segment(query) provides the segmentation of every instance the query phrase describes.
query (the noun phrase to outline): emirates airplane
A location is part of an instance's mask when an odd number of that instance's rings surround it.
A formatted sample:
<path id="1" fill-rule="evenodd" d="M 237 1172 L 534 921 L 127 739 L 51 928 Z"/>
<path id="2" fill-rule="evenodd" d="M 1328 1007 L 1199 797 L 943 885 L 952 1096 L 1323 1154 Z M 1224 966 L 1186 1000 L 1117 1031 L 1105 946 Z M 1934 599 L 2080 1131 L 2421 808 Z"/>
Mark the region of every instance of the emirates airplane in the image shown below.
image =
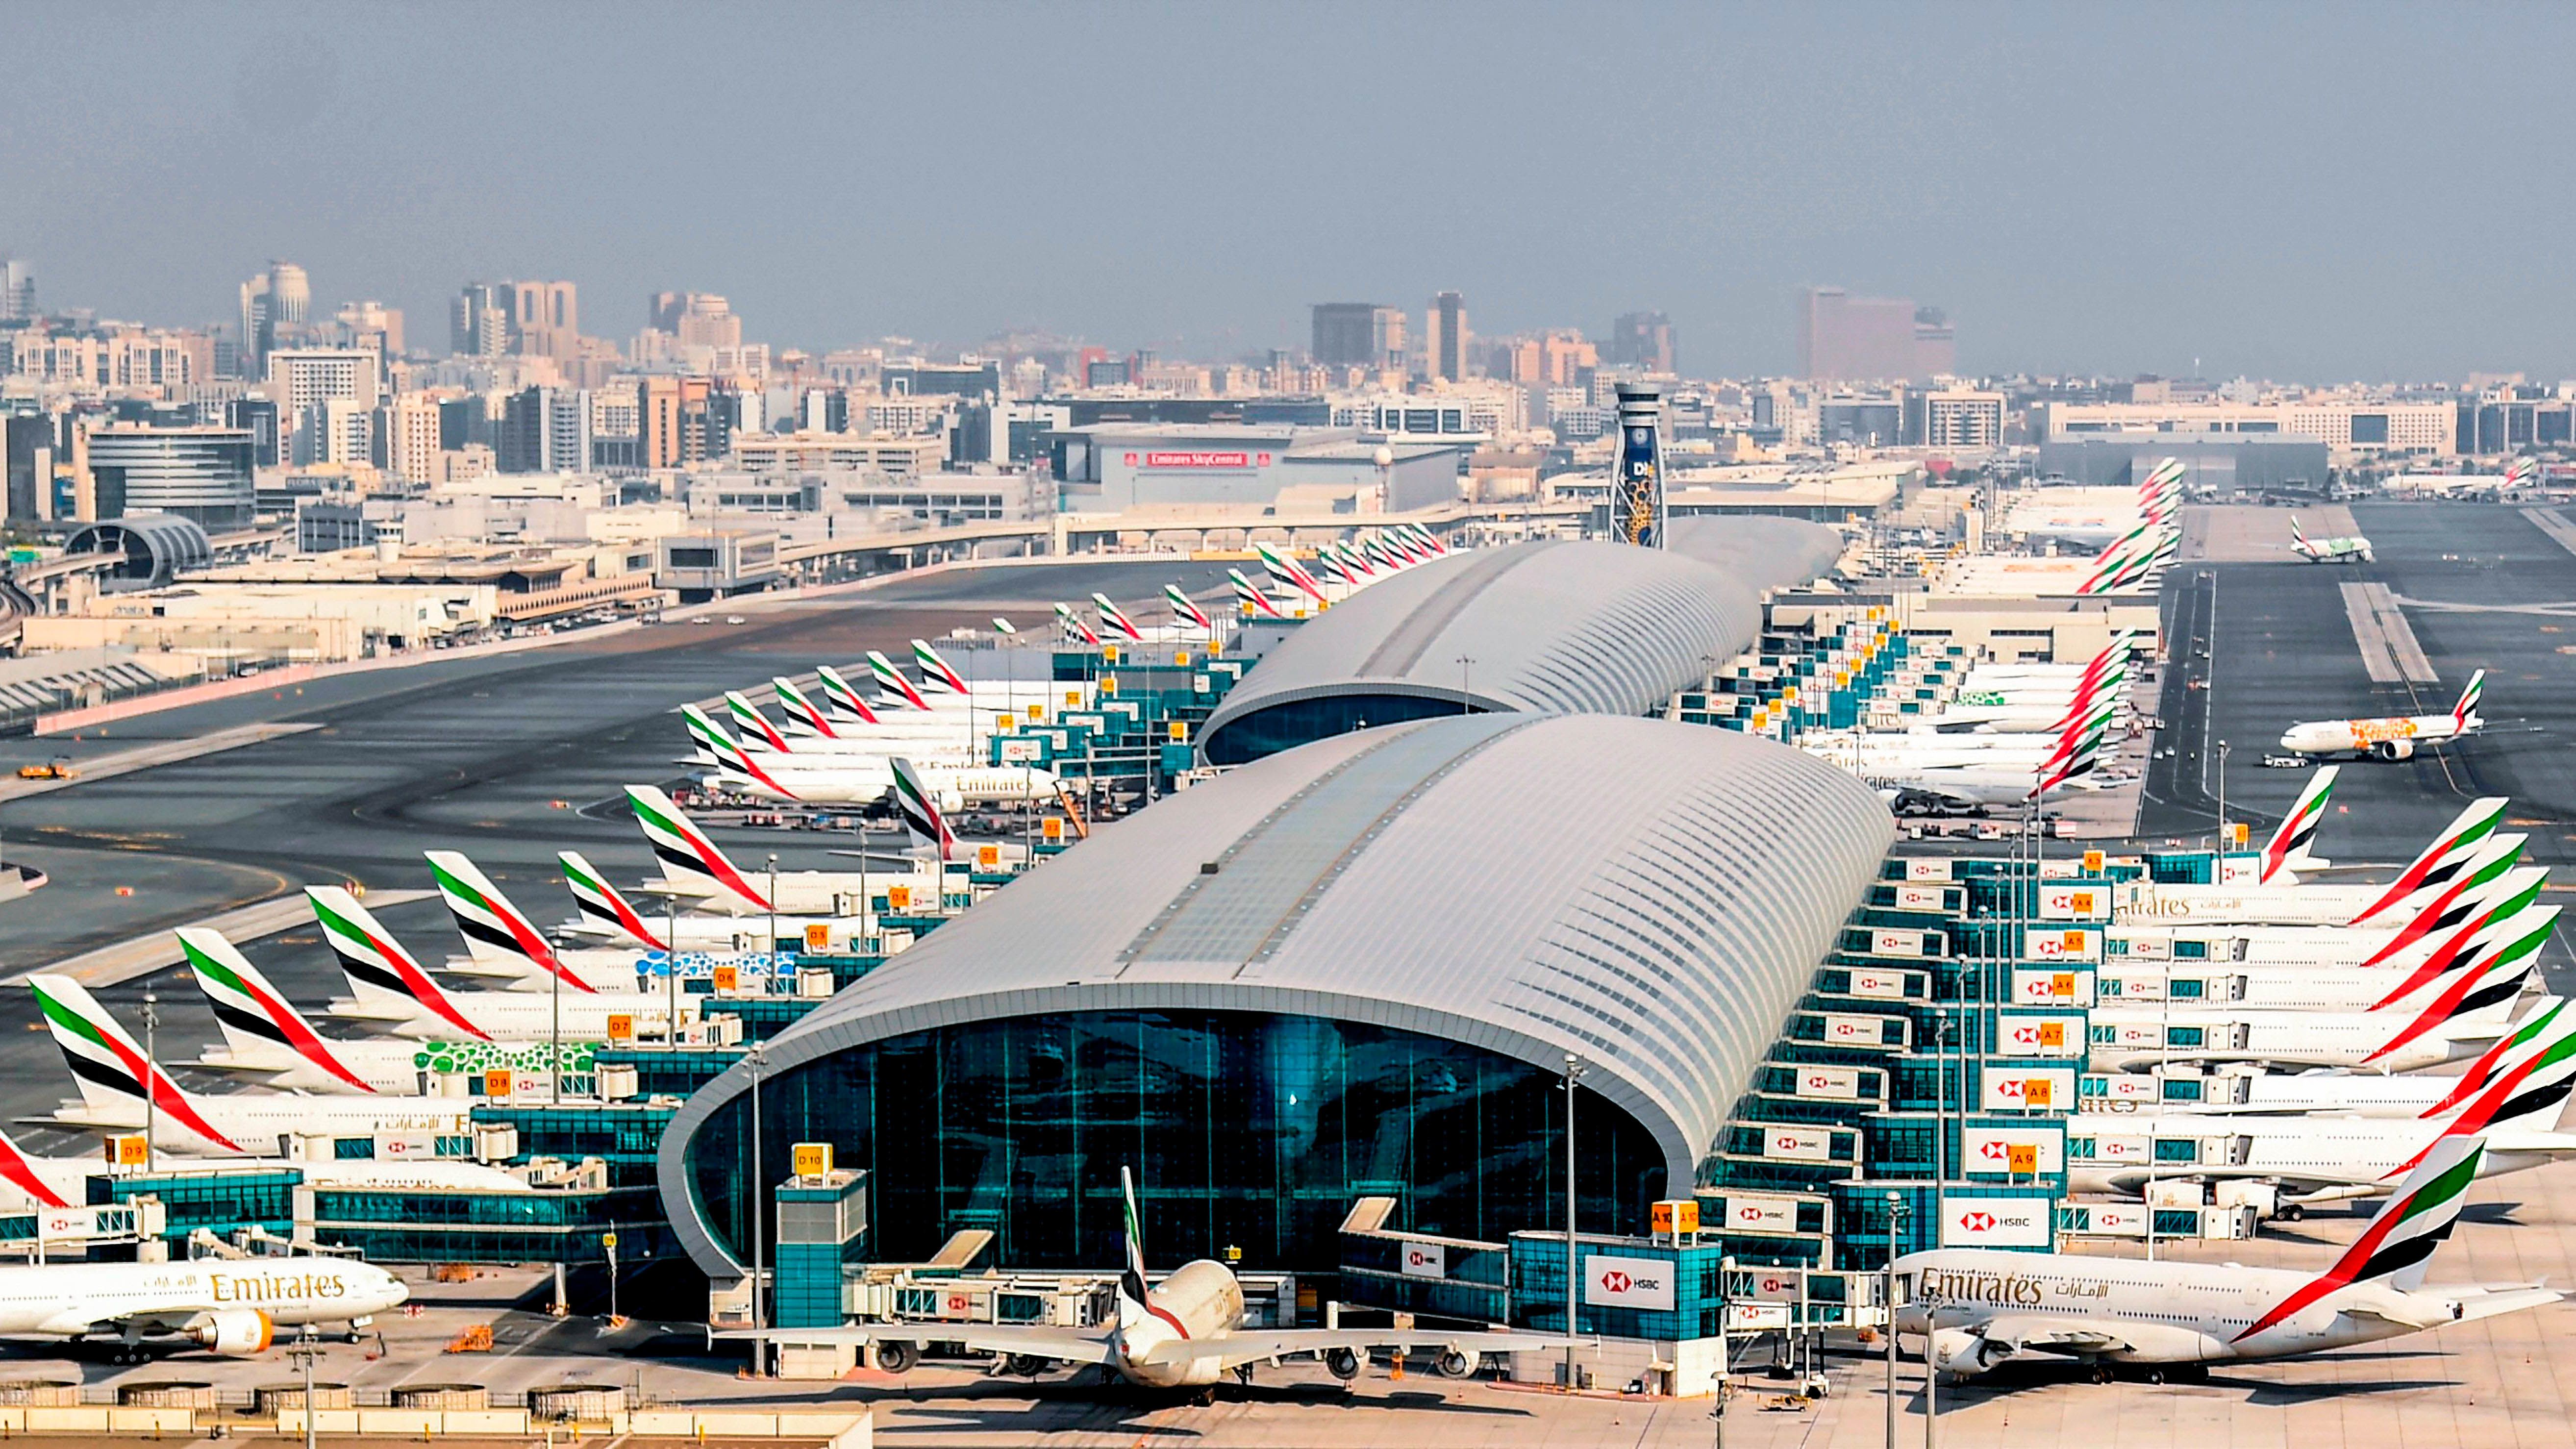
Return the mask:
<path id="1" fill-rule="evenodd" d="M 1205 1387 L 1229 1372 L 1248 1380 L 1252 1367 L 1292 1357 L 1320 1356 L 1329 1372 L 1346 1381 L 1357 1377 L 1363 1357 L 1374 1349 L 1435 1348 L 1434 1370 L 1447 1377 L 1471 1375 L 1485 1355 L 1562 1346 L 1564 1337 L 1500 1331 L 1400 1330 L 1388 1328 L 1320 1329 L 1245 1329 L 1243 1291 L 1231 1268 L 1210 1259 L 1190 1262 L 1149 1288 L 1132 1176 L 1121 1168 L 1127 1265 L 1117 1284 L 1115 1324 L 1102 1331 L 1021 1324 L 876 1324 L 720 1333 L 717 1338 L 815 1344 L 874 1344 L 879 1367 L 901 1374 L 916 1364 L 923 1342 L 956 1343 L 969 1353 L 997 1355 L 1008 1371 L 1031 1375 L 1050 1363 L 1105 1366 L 1130 1383 L 1153 1388 Z"/>
<path id="2" fill-rule="evenodd" d="M 2405 761 L 2423 747 L 2449 743 L 2478 733 L 2485 723 L 2476 711 L 2483 685 L 2484 670 L 2475 671 L 2451 712 L 2443 714 L 2295 723 L 2280 738 L 2282 750 L 2310 756 L 2355 755 L 2390 761 Z"/>
<path id="3" fill-rule="evenodd" d="M 1977 1375 L 2017 1358 L 2039 1354 L 2077 1361 L 2107 1382 L 2116 1365 L 2140 1365 L 2155 1382 L 2172 1372 L 2202 1378 L 2212 1363 L 2281 1359 L 2340 1348 L 2552 1304 L 2568 1295 L 2534 1285 L 2426 1287 L 2429 1259 L 2453 1230 L 2484 1151 L 2483 1139 L 2466 1135 L 2437 1142 L 2357 1240 L 2322 1274 L 2221 1263 L 2161 1261 L 1995 1250 L 1939 1249 L 1905 1255 L 1895 1261 L 1898 1333 L 1928 1339 L 1932 1364 L 1959 1376 Z"/>
<path id="4" fill-rule="evenodd" d="M 353 1333 L 367 1326 L 374 1315 L 401 1306 L 409 1296 L 403 1283 L 382 1268 L 343 1258 L 287 1257 L 273 1258 L 19 1266 L 0 1268 L 0 1338 L 63 1340 L 114 1338 L 118 1363 L 140 1362 L 154 1352 L 147 1340 L 172 1340 L 229 1357 L 257 1356 L 272 1344 L 275 1327 L 347 1322 Z"/>

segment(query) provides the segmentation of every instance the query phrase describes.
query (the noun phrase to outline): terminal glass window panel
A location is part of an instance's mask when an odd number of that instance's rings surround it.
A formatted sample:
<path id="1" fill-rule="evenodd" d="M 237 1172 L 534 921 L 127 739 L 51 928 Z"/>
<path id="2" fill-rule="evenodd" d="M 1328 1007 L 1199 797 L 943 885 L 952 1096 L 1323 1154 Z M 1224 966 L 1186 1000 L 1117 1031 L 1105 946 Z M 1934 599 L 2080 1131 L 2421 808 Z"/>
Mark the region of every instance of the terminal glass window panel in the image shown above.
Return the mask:
<path id="1" fill-rule="evenodd" d="M 997 1234 L 993 1261 L 1016 1267 L 1105 1266 L 1120 1259 L 1119 1169 L 1136 1173 L 1149 1258 L 1159 1267 L 1240 1248 L 1244 1266 L 1327 1272 L 1337 1264 L 1337 1227 L 1357 1196 L 1394 1195 L 1408 1230 L 1489 1240 L 1562 1222 L 1563 1089 L 1558 1075 L 1527 1063 L 1413 1033 L 1318 1018 L 1238 1012 L 1106 1012 L 1023 1017 L 942 1028 L 856 1048 L 769 1078 L 762 1088 L 764 1181 L 785 1177 L 792 1142 L 832 1141 L 841 1164 L 871 1170 L 873 1256 L 889 1262 L 927 1259 L 952 1231 L 981 1227 Z M 1580 1211 L 1586 1231 L 1642 1231 L 1648 1203 L 1664 1192 L 1665 1156 L 1643 1127 L 1587 1091 L 1578 1096 Z M 690 1151 L 691 1190 L 709 1228 L 731 1253 L 746 1240 L 748 1102 L 739 1096 L 697 1133 Z"/>

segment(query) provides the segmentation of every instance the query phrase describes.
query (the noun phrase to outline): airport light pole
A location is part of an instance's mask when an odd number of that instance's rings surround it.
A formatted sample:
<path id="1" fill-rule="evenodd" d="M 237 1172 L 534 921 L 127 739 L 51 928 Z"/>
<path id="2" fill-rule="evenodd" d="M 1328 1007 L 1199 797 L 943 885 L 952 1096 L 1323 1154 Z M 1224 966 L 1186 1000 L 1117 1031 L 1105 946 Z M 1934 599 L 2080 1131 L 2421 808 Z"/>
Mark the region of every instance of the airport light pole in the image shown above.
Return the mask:
<path id="1" fill-rule="evenodd" d="M 1567 1260 L 1565 1282 L 1566 1327 L 1567 1336 L 1564 1381 L 1568 1390 L 1576 1386 L 1575 1346 L 1578 1282 L 1577 1248 L 1575 1122 L 1575 1096 L 1577 1083 L 1585 1071 L 1580 1055 L 1570 1052 L 1565 1057 L 1566 1132 L 1565 1137 Z"/>
<path id="2" fill-rule="evenodd" d="M 1882 1299 L 1885 1340 L 1885 1449 L 1896 1449 L 1898 1422 L 1897 1385 L 1898 1350 L 1895 1328 L 1895 1272 L 1899 1227 L 1908 1213 L 1901 1194 L 1891 1190 L 1885 1196 L 1888 1213 L 1887 1232 L 1887 1259 L 1883 1274 Z"/>
<path id="3" fill-rule="evenodd" d="M 557 1107 L 561 1105 L 562 1068 L 561 995 L 562 969 L 559 963 L 549 974 L 550 988 L 550 1102 Z"/>
<path id="4" fill-rule="evenodd" d="M 1475 661 L 1473 657 L 1462 654 L 1456 660 L 1461 666 L 1461 684 L 1460 699 L 1462 716 L 1472 712 L 1470 685 L 1470 670 Z"/>
<path id="5" fill-rule="evenodd" d="M 144 995 L 143 1019 L 146 1035 L 146 1051 L 141 1084 L 146 1104 L 146 1176 L 152 1175 L 156 1171 L 157 1093 L 153 1077 L 157 1070 L 157 994 L 148 987 Z"/>
<path id="6" fill-rule="evenodd" d="M 770 985 L 774 989 L 778 973 L 779 959 L 777 931 L 777 893 L 778 856 L 774 851 L 767 854 L 768 887 L 767 898 L 768 911 L 767 915 L 768 925 L 766 943 L 764 952 Z"/>
<path id="7" fill-rule="evenodd" d="M 2217 801 L 2218 837 L 2213 884 L 2225 885 L 2225 856 L 2231 841 L 2228 828 L 2226 802 L 2227 768 L 2230 746 L 2226 740 L 2220 739 L 2216 745 L 2219 761 Z"/>
<path id="8" fill-rule="evenodd" d="M 766 1202 L 762 1121 L 760 1096 L 765 1059 L 765 1042 L 756 1039 L 750 1044 L 746 1058 L 751 1075 L 750 1102 L 751 1140 L 750 1168 L 752 1260 L 750 1264 L 750 1310 L 753 1330 L 756 1335 L 766 1326 L 761 1295 L 763 1283 L 762 1261 L 765 1255 L 764 1215 Z M 754 1377 L 765 1377 L 768 1362 L 766 1342 L 756 1337 L 753 1341 L 755 1358 Z"/>
<path id="9" fill-rule="evenodd" d="M 666 895 L 666 936 L 664 945 L 666 958 L 666 1015 L 665 1034 L 666 1050 L 676 1053 L 680 1048 L 677 1000 L 679 992 L 679 938 L 676 927 L 677 921 L 676 894 Z"/>

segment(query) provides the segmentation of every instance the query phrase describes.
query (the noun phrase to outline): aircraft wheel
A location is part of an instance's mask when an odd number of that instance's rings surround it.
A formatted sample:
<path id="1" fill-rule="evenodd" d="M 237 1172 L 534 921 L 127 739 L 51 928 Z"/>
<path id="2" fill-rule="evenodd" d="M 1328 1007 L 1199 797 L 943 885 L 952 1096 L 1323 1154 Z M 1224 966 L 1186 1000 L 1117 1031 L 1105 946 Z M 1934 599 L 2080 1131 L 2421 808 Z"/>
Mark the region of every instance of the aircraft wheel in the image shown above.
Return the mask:
<path id="1" fill-rule="evenodd" d="M 2153 1385 L 2161 1385 L 2167 1382 L 2167 1371 L 2161 1368 L 2149 1368 L 2144 1376 L 2146 1382 Z"/>
<path id="2" fill-rule="evenodd" d="M 1047 1371 L 1050 1361 L 1040 1356 L 1019 1354 L 1005 1355 L 1004 1371 L 1011 1375 L 1030 1378 L 1038 1377 Z"/>
<path id="3" fill-rule="evenodd" d="M 2091 1371 L 2092 1381 L 2097 1384 L 2108 1384 L 2114 1381 L 2114 1375 L 2110 1365 L 2097 1363 L 2093 1367 Z"/>
<path id="4" fill-rule="evenodd" d="M 2283 1205 L 2276 1215 L 2280 1221 L 2294 1223 L 2303 1220 L 2305 1213 L 2303 1205 L 2293 1203 Z"/>

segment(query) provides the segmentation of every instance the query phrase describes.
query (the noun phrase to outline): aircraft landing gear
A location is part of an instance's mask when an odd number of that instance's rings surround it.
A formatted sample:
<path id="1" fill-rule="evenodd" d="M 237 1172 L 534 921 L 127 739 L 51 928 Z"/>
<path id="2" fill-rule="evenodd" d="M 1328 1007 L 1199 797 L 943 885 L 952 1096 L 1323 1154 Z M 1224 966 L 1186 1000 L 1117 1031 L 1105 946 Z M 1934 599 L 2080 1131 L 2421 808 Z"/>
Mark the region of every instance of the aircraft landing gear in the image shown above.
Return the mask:
<path id="1" fill-rule="evenodd" d="M 1249 1386 L 1254 1382 L 1254 1365 L 1249 1362 L 1235 1366 L 1233 1372 L 1235 1377 L 1240 1385 Z"/>
<path id="2" fill-rule="evenodd" d="M 2096 1363 L 2091 1370 L 2091 1380 L 2097 1384 L 2108 1384 L 2114 1382 L 2114 1374 L 2112 1369 L 2107 1363 Z"/>

